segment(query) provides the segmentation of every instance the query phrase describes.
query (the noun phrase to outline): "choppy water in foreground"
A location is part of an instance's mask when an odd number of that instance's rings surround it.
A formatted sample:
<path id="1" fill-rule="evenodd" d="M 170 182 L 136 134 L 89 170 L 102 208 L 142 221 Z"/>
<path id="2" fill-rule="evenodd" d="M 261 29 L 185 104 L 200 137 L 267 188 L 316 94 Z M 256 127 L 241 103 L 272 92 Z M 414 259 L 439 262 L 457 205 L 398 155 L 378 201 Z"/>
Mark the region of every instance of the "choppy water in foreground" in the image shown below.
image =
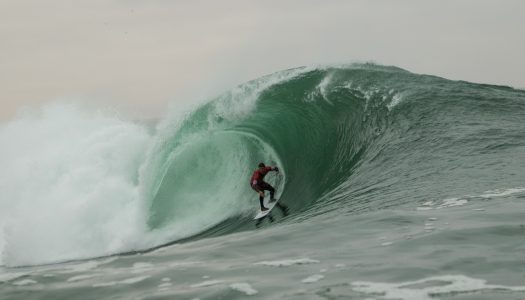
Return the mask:
<path id="1" fill-rule="evenodd" d="M 413 74 L 397 68 L 371 65 L 354 65 L 342 67 L 294 69 L 274 74 L 243 84 L 183 117 L 174 113 L 152 128 L 100 113 L 62 105 L 47 107 L 41 113 L 25 115 L 0 126 L 2 195 L 0 201 L 0 296 L 4 299 L 462 299 L 525 299 L 525 219 L 525 92 L 505 87 L 451 81 L 432 76 Z M 249 177 L 259 160 L 278 165 L 284 172 L 268 179 L 279 189 L 281 201 L 291 209 L 286 218 L 277 210 L 272 214 L 276 222 L 265 221 L 256 229 L 252 220 L 258 197 L 248 186 Z"/>

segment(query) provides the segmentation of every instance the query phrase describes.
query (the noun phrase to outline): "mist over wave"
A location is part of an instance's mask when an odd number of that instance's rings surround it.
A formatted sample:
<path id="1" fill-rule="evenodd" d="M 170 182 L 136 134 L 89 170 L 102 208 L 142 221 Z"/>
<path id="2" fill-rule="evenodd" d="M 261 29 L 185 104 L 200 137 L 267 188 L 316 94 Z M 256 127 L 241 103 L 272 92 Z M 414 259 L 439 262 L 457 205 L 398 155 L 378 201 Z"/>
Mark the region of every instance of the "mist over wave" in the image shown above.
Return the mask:
<path id="1" fill-rule="evenodd" d="M 2 190 L 0 215 L 2 237 L 0 244 L 2 262 L 9 265 L 34 264 L 115 253 L 139 246 L 147 229 L 144 223 L 144 204 L 141 200 L 138 189 L 140 179 L 139 168 L 143 161 L 152 138 L 145 128 L 103 113 L 85 111 L 74 105 L 56 104 L 43 108 L 41 112 L 24 115 L 0 128 L 0 155 L 3 167 L 0 171 Z"/>

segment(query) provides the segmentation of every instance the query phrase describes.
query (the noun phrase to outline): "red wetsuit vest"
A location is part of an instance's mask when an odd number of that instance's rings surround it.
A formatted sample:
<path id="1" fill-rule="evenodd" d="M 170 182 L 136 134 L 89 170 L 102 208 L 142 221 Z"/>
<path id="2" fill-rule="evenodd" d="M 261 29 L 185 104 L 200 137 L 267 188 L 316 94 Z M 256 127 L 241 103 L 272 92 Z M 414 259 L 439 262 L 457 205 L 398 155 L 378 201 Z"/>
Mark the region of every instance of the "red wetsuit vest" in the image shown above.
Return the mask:
<path id="1" fill-rule="evenodd" d="M 263 169 L 264 170 L 259 169 L 255 170 L 251 178 L 250 183 L 251 186 L 255 185 L 263 181 L 263 180 L 265 176 L 268 172 L 273 170 L 273 167 L 268 166 Z"/>

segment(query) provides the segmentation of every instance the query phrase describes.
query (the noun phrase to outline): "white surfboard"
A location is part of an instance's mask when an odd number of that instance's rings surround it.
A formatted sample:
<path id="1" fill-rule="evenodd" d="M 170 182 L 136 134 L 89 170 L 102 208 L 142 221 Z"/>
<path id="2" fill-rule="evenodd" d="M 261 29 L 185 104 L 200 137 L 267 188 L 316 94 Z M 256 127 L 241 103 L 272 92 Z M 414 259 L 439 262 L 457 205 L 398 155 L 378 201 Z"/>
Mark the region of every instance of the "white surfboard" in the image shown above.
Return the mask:
<path id="1" fill-rule="evenodd" d="M 276 201 L 268 204 L 269 200 L 270 199 L 266 200 L 267 199 L 263 200 L 264 206 L 268 208 L 268 210 L 264 211 L 260 211 L 260 208 L 258 213 L 254 218 L 254 220 L 262 218 L 269 214 L 271 211 L 275 206 L 279 200 L 280 199 L 276 199 Z"/>

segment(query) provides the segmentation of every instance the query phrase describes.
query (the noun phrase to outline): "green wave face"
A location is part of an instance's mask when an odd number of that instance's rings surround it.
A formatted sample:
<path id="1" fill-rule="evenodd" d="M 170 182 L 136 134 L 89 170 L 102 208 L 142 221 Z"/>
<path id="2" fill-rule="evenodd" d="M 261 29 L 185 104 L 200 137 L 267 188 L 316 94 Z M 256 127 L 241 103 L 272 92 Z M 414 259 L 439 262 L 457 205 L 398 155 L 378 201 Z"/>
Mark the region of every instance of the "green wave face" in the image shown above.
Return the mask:
<path id="1" fill-rule="evenodd" d="M 242 85 L 198 109 L 186 117 L 183 122 L 166 126 L 162 145 L 156 153 L 159 159 L 148 168 L 152 179 L 146 189 L 151 197 L 149 225 L 152 229 L 198 223 L 200 230 L 229 219 L 218 232 L 235 231 L 245 227 L 257 206 L 257 195 L 247 185 L 250 175 L 260 161 L 278 165 L 283 172 L 278 176 L 269 175 L 270 181 L 277 186 L 283 202 L 294 210 L 294 220 L 337 210 L 352 212 L 374 209 L 416 201 L 423 190 L 433 190 L 439 184 L 460 192 L 466 188 L 457 184 L 458 177 L 454 151 L 463 151 L 460 146 L 462 140 L 474 137 L 480 128 L 461 125 L 497 117 L 506 106 L 490 107 L 496 102 L 523 107 L 523 92 L 507 88 L 451 81 L 432 76 L 416 75 L 398 68 L 365 64 L 315 69 L 300 68 L 270 75 Z M 482 155 L 472 155 L 467 161 L 474 166 L 485 159 Z M 473 146 L 484 148 L 489 141 L 479 138 Z M 230 221 L 240 215 L 247 218 L 242 223 Z M 501 120 L 489 126 L 504 126 L 507 120 Z M 443 170 L 456 170 L 446 175 L 440 174 Z"/>

